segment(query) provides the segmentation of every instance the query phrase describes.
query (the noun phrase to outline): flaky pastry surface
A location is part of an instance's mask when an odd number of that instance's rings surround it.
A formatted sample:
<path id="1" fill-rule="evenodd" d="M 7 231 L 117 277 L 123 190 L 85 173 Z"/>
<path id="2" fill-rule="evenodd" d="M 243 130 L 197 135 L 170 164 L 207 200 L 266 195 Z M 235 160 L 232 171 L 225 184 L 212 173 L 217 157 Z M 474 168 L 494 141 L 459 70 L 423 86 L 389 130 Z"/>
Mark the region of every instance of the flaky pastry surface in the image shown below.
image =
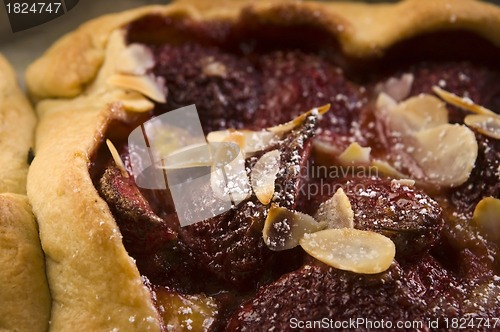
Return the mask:
<path id="1" fill-rule="evenodd" d="M 5 58 L 0 55 L 0 304 L 0 331 L 46 331 L 48 327 L 51 301 L 45 271 L 45 264 L 38 234 L 38 228 L 26 196 L 26 178 L 28 167 L 28 152 L 33 143 L 33 132 L 35 124 L 35 117 L 33 109 L 17 85 L 15 73 Z"/>

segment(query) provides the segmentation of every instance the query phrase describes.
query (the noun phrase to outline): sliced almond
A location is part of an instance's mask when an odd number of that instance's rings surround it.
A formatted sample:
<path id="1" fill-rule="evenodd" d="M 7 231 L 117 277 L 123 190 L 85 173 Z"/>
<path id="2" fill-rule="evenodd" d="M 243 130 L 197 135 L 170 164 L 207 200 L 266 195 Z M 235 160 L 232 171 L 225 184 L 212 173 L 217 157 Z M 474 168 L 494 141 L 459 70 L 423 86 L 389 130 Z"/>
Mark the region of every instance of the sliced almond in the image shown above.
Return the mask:
<path id="1" fill-rule="evenodd" d="M 209 133 L 206 137 L 207 141 L 210 143 L 222 142 L 231 134 L 232 130 L 228 130 L 213 131 Z"/>
<path id="2" fill-rule="evenodd" d="M 225 78 L 227 75 L 227 69 L 225 65 L 221 62 L 220 61 L 216 61 L 213 57 L 210 56 L 208 57 L 203 58 L 199 61 L 201 62 L 202 70 L 203 74 L 210 77 L 220 77 Z"/>
<path id="3" fill-rule="evenodd" d="M 312 216 L 298 212 L 289 210 L 285 208 L 276 206 L 273 206 L 269 209 L 263 230 L 263 237 L 264 241 L 269 248 L 274 251 L 278 251 L 290 249 L 295 247 L 299 244 L 299 240 L 304 236 L 304 234 L 316 232 L 322 229 L 326 226 L 326 223 L 318 223 Z"/>
<path id="4" fill-rule="evenodd" d="M 313 141 L 313 150 L 318 163 L 322 165 L 341 165 L 345 166 L 356 165 L 368 165 L 370 162 L 370 157 L 371 147 L 362 147 L 356 142 L 352 143 L 342 151 L 338 146 L 326 141 L 318 139 Z"/>
<path id="5" fill-rule="evenodd" d="M 210 145 L 213 152 L 212 167 L 210 177 L 212 190 L 217 197 L 223 200 L 232 201 L 235 205 L 251 196 L 251 190 L 249 181 L 245 166 L 245 160 L 237 144 L 229 142 L 213 143 Z"/>
<path id="6" fill-rule="evenodd" d="M 110 77 L 107 81 L 108 84 L 121 88 L 139 92 L 155 101 L 162 103 L 166 103 L 166 97 L 164 91 L 164 86 L 157 80 L 153 76 L 149 75 L 138 76 L 121 74 L 115 74 Z"/>
<path id="7" fill-rule="evenodd" d="M 407 133 L 435 127 L 439 125 L 446 124 L 448 123 L 448 112 L 443 102 L 437 98 L 433 96 L 425 94 L 414 97 L 412 97 L 400 103 L 395 107 L 391 108 L 389 116 L 389 120 L 391 123 L 391 129 L 396 129 L 402 132 Z"/>
<path id="8" fill-rule="evenodd" d="M 444 104 L 437 98 L 427 95 L 420 95 L 398 104 L 390 97 L 382 93 L 377 100 L 377 113 L 381 120 L 388 124 L 390 130 L 398 136 L 404 145 L 408 147 L 407 151 L 415 160 L 418 166 L 411 168 L 411 175 L 418 180 L 441 186 L 453 186 L 461 184 L 467 180 L 474 165 L 477 155 L 477 143 L 473 132 L 464 126 L 448 124 L 448 115 Z M 376 166 L 383 172 L 396 173 L 392 176 L 401 178 L 402 174 L 398 174 L 380 162 Z"/>
<path id="9" fill-rule="evenodd" d="M 165 98 L 164 84 L 153 77 L 145 74 L 154 66 L 154 58 L 150 50 L 145 46 L 138 44 L 128 44 L 126 41 L 126 29 L 116 29 L 110 35 L 106 43 L 105 60 L 100 67 L 98 74 L 91 84 L 86 88 L 88 95 L 100 94 L 104 93 L 107 101 L 108 97 L 111 102 L 121 102 L 128 111 L 139 112 L 150 111 L 155 105 L 144 96 L 149 97 L 155 101 L 164 102 Z"/>
<path id="10" fill-rule="evenodd" d="M 181 108 L 150 119 L 142 125 L 143 131 L 147 136 L 148 144 L 153 152 L 158 154 L 157 160 L 166 156 L 200 146 L 208 146 L 194 105 Z"/>
<path id="11" fill-rule="evenodd" d="M 341 163 L 345 165 L 351 165 L 370 164 L 370 157 L 371 147 L 362 147 L 357 143 L 355 142 L 350 144 L 338 158 Z"/>
<path id="12" fill-rule="evenodd" d="M 108 139 L 106 139 L 106 143 L 114 161 L 121 173 L 125 178 L 129 178 L 129 175 L 119 154 L 116 148 L 112 142 Z"/>
<path id="13" fill-rule="evenodd" d="M 347 149 L 342 152 L 337 146 L 328 142 L 320 140 L 315 140 L 313 143 L 314 155 L 319 165 L 333 166 L 344 165 L 350 165 L 354 164 L 360 166 L 366 166 L 369 172 L 373 166 L 377 172 L 392 178 L 400 179 L 408 176 L 398 171 L 387 162 L 382 160 L 376 159 L 371 160 L 370 153 L 372 148 L 363 148 L 357 143 L 352 143 Z"/>
<path id="14" fill-rule="evenodd" d="M 400 103 L 398 103 L 388 95 L 381 93 L 378 98 L 376 103 L 377 115 L 383 122 L 387 123 L 391 131 L 400 133 L 404 135 L 410 134 L 413 132 L 429 128 L 448 123 L 448 113 L 444 103 L 434 96 L 423 94 L 408 99 Z"/>
<path id="15" fill-rule="evenodd" d="M 486 136 L 496 139 L 500 139 L 500 116 L 478 115 L 467 115 L 464 121 L 466 125 L 477 130 L 480 133 Z"/>
<path id="16" fill-rule="evenodd" d="M 115 88 L 117 89 L 102 89 L 98 93 L 96 90 L 95 94 L 99 96 L 101 99 L 96 98 L 101 102 L 106 101 L 109 103 L 113 103 L 118 102 L 122 104 L 124 110 L 132 112 L 143 112 L 152 110 L 154 106 L 153 102 L 146 98 L 141 94 L 137 92 L 133 91 L 125 91 L 121 89 Z M 88 96 L 85 98 L 89 98 Z"/>
<path id="17" fill-rule="evenodd" d="M 231 142 L 236 144 L 239 146 L 240 150 L 243 150 L 246 144 L 246 138 L 241 131 L 230 131 L 228 135 L 221 141 L 224 142 Z"/>
<path id="18" fill-rule="evenodd" d="M 212 159 L 211 152 L 207 144 L 194 144 L 176 150 L 166 156 L 163 160 L 163 164 L 158 167 L 170 170 L 197 167 L 206 167 L 212 165 Z"/>
<path id="19" fill-rule="evenodd" d="M 222 142 L 232 142 L 237 143 L 244 152 L 246 157 L 248 157 L 259 151 L 263 150 L 278 140 L 278 136 L 272 132 L 264 131 L 236 130 L 224 130 L 211 132 L 207 136 L 207 140 L 209 143 Z"/>
<path id="20" fill-rule="evenodd" d="M 415 133 L 416 147 L 412 154 L 426 176 L 422 180 L 444 186 L 457 186 L 463 183 L 468 179 L 477 158 L 478 148 L 474 133 L 468 128 L 464 126 L 447 124 Z"/>
<path id="21" fill-rule="evenodd" d="M 472 221 L 478 228 L 485 237 L 493 241 L 500 246 L 500 200 L 492 197 L 486 197 L 481 200 L 477 205 L 474 211 Z"/>
<path id="22" fill-rule="evenodd" d="M 391 187 L 392 187 L 396 189 L 400 188 L 401 186 L 412 187 L 415 185 L 415 181 L 411 179 L 393 179 L 391 182 Z"/>
<path id="23" fill-rule="evenodd" d="M 310 255 L 324 263 L 338 269 L 366 274 L 374 274 L 383 272 L 389 268 L 392 263 L 395 256 L 395 245 L 390 239 L 380 234 L 373 232 L 347 228 L 329 229 L 305 235 L 300 241 L 302 248 Z"/>
<path id="24" fill-rule="evenodd" d="M 118 99 L 122 104 L 125 110 L 132 112 L 141 112 L 148 111 L 152 109 L 153 109 L 154 105 L 152 102 L 142 96 L 140 97 L 126 95 L 122 98 Z"/>
<path id="25" fill-rule="evenodd" d="M 385 93 L 393 99 L 398 102 L 404 100 L 409 96 L 414 79 L 413 74 L 405 73 L 400 78 L 396 78 L 392 77 L 382 84 L 377 85 L 377 91 Z"/>
<path id="26" fill-rule="evenodd" d="M 471 99 L 467 98 L 462 98 L 441 88 L 437 86 L 433 86 L 433 91 L 446 102 L 460 108 L 477 114 L 486 115 L 495 115 L 497 114 L 488 109 L 484 107 L 474 103 Z"/>
<path id="27" fill-rule="evenodd" d="M 372 166 L 376 167 L 378 171 L 379 171 L 386 176 L 396 179 L 401 179 L 406 177 L 408 176 L 400 172 L 392 166 L 387 162 L 383 160 L 379 160 L 375 159 L 372 162 Z"/>
<path id="28" fill-rule="evenodd" d="M 150 49 L 145 46 L 141 44 L 134 43 L 127 46 L 121 53 L 116 60 L 116 70 L 120 73 L 124 74 L 137 75 L 145 75 L 149 69 L 151 69 L 154 67 L 155 63 L 154 57 Z"/>
<path id="29" fill-rule="evenodd" d="M 345 193 L 342 188 L 339 188 L 333 196 L 329 199 L 321 204 L 314 217 L 318 221 L 322 222 L 323 221 L 327 222 L 328 226 L 327 227 L 331 229 L 334 228 L 354 228 L 354 213 L 351 206 L 349 199 Z"/>
<path id="30" fill-rule="evenodd" d="M 387 116 L 387 112 L 392 109 L 398 105 L 397 101 L 387 94 L 383 92 L 378 95 L 376 102 L 376 106 L 375 108 L 377 113 L 381 114 L 381 118 L 383 118 Z"/>
<path id="31" fill-rule="evenodd" d="M 254 192 L 261 203 L 266 205 L 269 204 L 274 194 L 276 177 L 279 171 L 280 163 L 280 150 L 274 150 L 264 154 L 255 164 L 251 172 L 251 185 Z"/>
<path id="32" fill-rule="evenodd" d="M 246 138 L 244 134 L 240 131 L 234 130 L 225 130 L 225 131 L 218 132 L 220 133 L 225 132 L 224 136 L 220 134 L 218 135 L 214 133 L 210 133 L 207 137 L 207 141 L 210 142 L 232 142 L 238 145 L 240 149 L 244 150 L 246 143 Z M 212 138 L 215 137 L 219 139 L 218 141 L 209 139 Z"/>
<path id="33" fill-rule="evenodd" d="M 316 116 L 320 116 L 328 112 L 330 108 L 330 104 L 329 104 L 316 108 L 314 108 L 302 114 L 290 121 L 286 123 L 271 127 L 267 129 L 268 131 L 279 134 L 283 134 L 292 130 L 300 125 L 304 122 L 306 118 L 312 115 Z"/>
<path id="34" fill-rule="evenodd" d="M 279 137 L 275 134 L 271 132 L 265 131 L 256 131 L 242 130 L 242 132 L 245 137 L 245 145 L 244 150 L 246 156 L 254 154 L 256 152 L 261 151 L 265 149 L 278 141 Z"/>

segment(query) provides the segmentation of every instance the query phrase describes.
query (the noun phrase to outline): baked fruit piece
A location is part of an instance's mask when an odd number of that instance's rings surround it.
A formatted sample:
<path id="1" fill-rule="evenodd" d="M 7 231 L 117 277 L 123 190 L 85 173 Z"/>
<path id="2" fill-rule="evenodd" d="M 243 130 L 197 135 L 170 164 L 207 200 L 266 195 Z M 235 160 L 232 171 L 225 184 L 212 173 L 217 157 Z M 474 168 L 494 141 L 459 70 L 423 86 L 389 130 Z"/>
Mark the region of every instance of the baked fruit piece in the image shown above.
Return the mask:
<path id="1" fill-rule="evenodd" d="M 28 167 L 28 152 L 33 142 L 33 133 L 35 125 L 35 115 L 28 101 L 17 86 L 15 73 L 5 59 L 0 54 L 0 115 L 1 119 L 0 146 L 2 151 L 0 155 L 0 307 L 0 331 L 46 331 L 48 327 L 51 301 L 45 271 L 45 263 L 38 235 L 38 228 L 26 196 L 26 178 Z"/>
<path id="2" fill-rule="evenodd" d="M 374 320 L 438 321 L 444 329 L 448 318 L 472 317 L 493 318 L 498 316 L 498 165 L 499 72 L 494 62 L 498 57 L 500 10 L 492 5 L 465 0 L 448 3 L 429 1 L 407 1 L 394 5 L 375 5 L 281 1 L 182 2 L 163 7 L 147 7 L 93 20 L 59 41 L 27 70 L 27 84 L 33 96 L 39 100 L 36 154 L 28 175 L 28 196 L 38 219 L 53 302 L 50 328 L 62 331 L 70 325 L 86 330 L 166 330 L 170 329 L 261 330 L 290 328 L 290 319 L 315 320 L 327 317 L 337 321 L 359 316 Z M 236 142 L 248 155 L 245 161 L 253 180 L 260 166 L 260 179 L 252 187 L 253 193 L 225 213 L 181 228 L 169 190 L 140 189 L 132 173 L 137 147 L 126 142 L 131 131 L 149 118 L 195 103 L 204 133 L 209 137 Z M 176 136 L 164 130 L 160 139 L 176 142 Z M 112 142 L 118 151 L 112 155 L 105 140 Z M 272 139 L 253 142 L 248 134 Z M 366 259 L 367 247 L 377 258 Z"/>

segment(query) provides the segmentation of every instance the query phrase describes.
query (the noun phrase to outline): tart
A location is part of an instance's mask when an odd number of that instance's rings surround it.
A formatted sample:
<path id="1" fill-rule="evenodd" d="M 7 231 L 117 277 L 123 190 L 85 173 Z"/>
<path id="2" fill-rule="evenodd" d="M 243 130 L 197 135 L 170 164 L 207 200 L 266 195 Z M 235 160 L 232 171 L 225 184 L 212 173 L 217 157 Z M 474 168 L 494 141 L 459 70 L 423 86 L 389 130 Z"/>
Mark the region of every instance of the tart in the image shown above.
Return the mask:
<path id="1" fill-rule="evenodd" d="M 38 229 L 26 195 L 26 177 L 28 169 L 29 150 L 33 143 L 33 133 L 35 125 L 35 115 L 28 101 L 17 86 L 15 73 L 5 59 L 0 54 L 0 113 L 2 129 L 0 135 L 0 144 L 2 151 L 0 155 L 0 301 L 0 331 L 47 331 L 51 301 L 46 277 L 44 259 L 38 235 Z"/>
<path id="2" fill-rule="evenodd" d="M 500 72 L 495 62 L 500 52 L 500 8 L 481 2 L 462 0 L 449 3 L 410 0 L 390 5 L 280 1 L 177 2 L 171 5 L 147 7 L 94 19 L 61 39 L 27 70 L 27 83 L 39 113 L 34 160 L 28 174 L 28 196 L 38 219 L 52 297 L 51 330 L 77 326 L 82 330 L 284 330 L 314 321 L 341 322 L 357 316 L 374 321 L 420 321 L 423 329 L 435 327 L 452 328 L 452 320 L 479 318 L 492 325 L 500 310 L 498 295 L 498 223 L 500 191 L 498 125 Z M 157 122 L 170 114 L 188 114 L 195 103 L 204 141 L 220 147 L 210 148 L 207 159 L 195 138 Z M 209 169 L 209 181 L 179 193 L 169 175 L 196 168 Z M 213 209 L 211 193 L 219 193 L 220 213 L 183 224 L 191 215 Z M 144 184 L 146 174 L 165 174 L 170 185 Z M 216 164 L 230 165 L 226 155 L 242 162 L 230 166 L 221 178 Z M 148 142 L 140 143 L 130 137 L 146 131 Z M 246 179 L 245 187 L 229 185 L 228 179 Z M 157 164 L 147 157 L 160 151 L 165 158 Z"/>

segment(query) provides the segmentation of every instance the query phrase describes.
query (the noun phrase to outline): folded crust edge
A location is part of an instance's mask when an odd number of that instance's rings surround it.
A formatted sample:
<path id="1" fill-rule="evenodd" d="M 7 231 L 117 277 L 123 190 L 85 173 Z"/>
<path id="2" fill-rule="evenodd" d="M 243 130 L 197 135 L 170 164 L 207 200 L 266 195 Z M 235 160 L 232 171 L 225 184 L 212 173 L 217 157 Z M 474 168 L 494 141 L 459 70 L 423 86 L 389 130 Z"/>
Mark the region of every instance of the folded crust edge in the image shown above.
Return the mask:
<path id="1" fill-rule="evenodd" d="M 81 93 L 87 84 L 95 78 L 103 62 L 106 45 L 111 32 L 145 15 L 151 14 L 168 15 L 175 13 L 187 15 L 195 20 L 209 20 L 214 19 L 237 20 L 243 12 L 252 12 L 262 20 L 285 25 L 304 20 L 323 27 L 337 37 L 344 53 L 348 56 L 359 58 L 381 57 L 386 49 L 400 41 L 432 31 L 449 30 L 471 31 L 500 47 L 500 34 L 496 33 L 500 28 L 500 7 L 474 0 L 456 0 L 451 2 L 430 0 L 406 0 L 396 4 L 366 4 L 342 2 L 319 3 L 284 0 L 253 1 L 247 0 L 219 0 L 208 3 L 198 0 L 186 0 L 163 6 L 150 6 L 126 11 L 121 13 L 108 15 L 89 21 L 73 32 L 69 33 L 57 42 L 40 58 L 28 67 L 26 75 L 27 84 L 30 92 L 36 99 L 51 98 L 71 98 Z"/>

